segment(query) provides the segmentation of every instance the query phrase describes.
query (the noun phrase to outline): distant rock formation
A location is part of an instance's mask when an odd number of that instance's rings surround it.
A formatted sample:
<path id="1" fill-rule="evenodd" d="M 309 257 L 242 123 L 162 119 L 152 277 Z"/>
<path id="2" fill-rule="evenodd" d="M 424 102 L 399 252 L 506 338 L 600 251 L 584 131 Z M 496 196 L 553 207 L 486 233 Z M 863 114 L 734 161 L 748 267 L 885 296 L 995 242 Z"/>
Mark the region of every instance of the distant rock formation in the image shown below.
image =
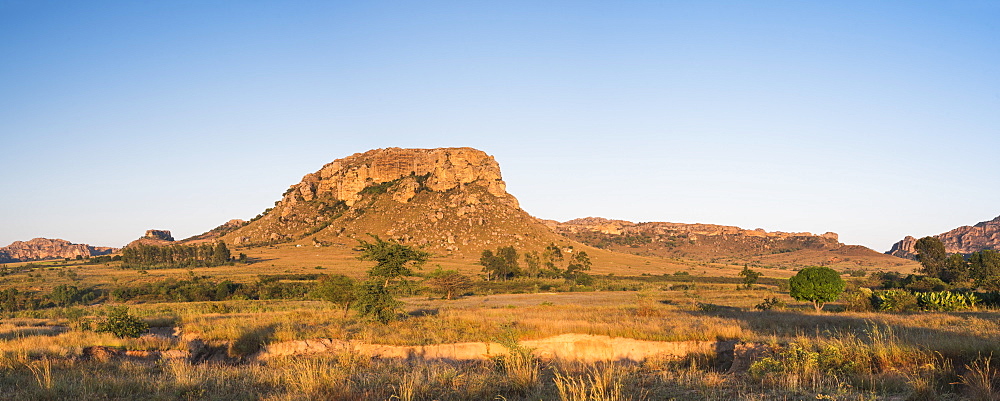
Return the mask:
<path id="1" fill-rule="evenodd" d="M 166 241 L 175 241 L 171 234 L 170 230 L 158 230 L 150 229 L 152 230 L 147 230 L 143 238 Z"/>
<path id="2" fill-rule="evenodd" d="M 34 238 L 28 241 L 16 241 L 6 247 L 0 248 L 0 262 L 4 263 L 54 259 L 98 256 L 113 253 L 117 249 L 109 247 L 100 247 L 83 244 L 77 244 L 61 239 Z"/>
<path id="3" fill-rule="evenodd" d="M 562 222 L 544 221 L 548 226 L 564 236 L 591 246 L 618 252 L 640 255 L 761 266 L 793 267 L 815 265 L 833 266 L 839 268 L 905 268 L 911 262 L 886 255 L 861 246 L 841 244 L 837 234 L 830 232 L 818 235 L 807 232 L 769 232 L 759 228 L 750 230 L 732 226 L 659 222 L 632 223 L 628 221 L 589 217 Z"/>
<path id="4" fill-rule="evenodd" d="M 968 254 L 987 249 L 1000 249 L 1000 216 L 992 220 L 981 222 L 971 226 L 963 226 L 935 236 L 943 242 L 946 252 Z M 904 258 L 915 259 L 916 253 L 915 246 L 917 239 L 907 235 L 904 239 L 894 244 L 887 254 Z"/>
<path id="5" fill-rule="evenodd" d="M 806 238 L 819 238 L 831 244 L 838 244 L 838 234 L 831 232 L 817 235 L 807 232 L 797 232 L 789 233 L 777 231 L 773 232 L 768 232 L 760 228 L 748 230 L 733 226 L 727 226 L 708 224 L 695 224 L 660 222 L 635 223 L 622 220 L 614 220 L 596 217 L 589 217 L 576 219 L 560 223 L 550 221 L 546 223 L 558 232 L 596 231 L 601 233 L 618 235 L 625 234 L 679 235 L 681 234 L 699 236 L 717 236 L 724 235 L 783 239 L 799 237 Z"/>
<path id="6" fill-rule="evenodd" d="M 169 230 L 150 229 L 146 231 L 144 235 L 126 245 L 125 248 L 131 247 L 137 244 L 151 245 L 160 246 L 171 245 L 176 243 Z"/>

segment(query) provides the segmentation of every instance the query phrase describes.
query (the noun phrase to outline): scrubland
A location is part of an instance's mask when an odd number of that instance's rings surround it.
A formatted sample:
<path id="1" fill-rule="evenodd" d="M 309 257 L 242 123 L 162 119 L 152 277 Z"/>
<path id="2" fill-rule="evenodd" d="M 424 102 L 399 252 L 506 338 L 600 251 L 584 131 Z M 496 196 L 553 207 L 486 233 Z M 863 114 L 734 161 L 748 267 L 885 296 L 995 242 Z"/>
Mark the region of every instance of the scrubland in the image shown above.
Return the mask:
<path id="1" fill-rule="evenodd" d="M 813 312 L 770 287 L 747 290 L 724 284 L 703 284 L 679 290 L 612 291 L 476 295 L 448 301 L 426 296 L 405 298 L 405 316 L 386 325 L 363 320 L 333 305 L 317 301 L 271 300 L 133 304 L 130 311 L 148 322 L 156 332 L 168 333 L 179 327 L 180 336 L 146 336 L 131 340 L 86 330 L 105 310 L 103 306 L 59 308 L 10 314 L 0 325 L 0 389 L 14 399 L 359 399 L 443 400 L 476 399 L 649 400 L 662 399 L 758 400 L 773 399 L 843 399 L 847 400 L 962 399 L 984 400 L 1000 398 L 997 374 L 1000 339 L 1000 312 L 993 310 L 898 314 L 879 312 Z M 682 358 L 590 363 L 538 359 L 516 345 L 517 340 L 538 339 L 566 333 L 594 334 L 658 341 L 735 340 L 744 345 L 737 354 L 692 354 Z M 265 344 L 313 338 L 331 338 L 380 344 L 417 345 L 488 341 L 510 344 L 510 355 L 471 361 L 374 358 L 343 352 L 257 360 L 252 356 Z M 86 348 L 97 345 L 137 351 L 183 350 L 193 337 L 219 348 L 226 356 L 218 361 L 193 362 L 183 358 L 98 358 L 85 356 Z M 751 307 L 765 297 L 782 297 L 790 304 L 786 310 L 757 311 Z"/>

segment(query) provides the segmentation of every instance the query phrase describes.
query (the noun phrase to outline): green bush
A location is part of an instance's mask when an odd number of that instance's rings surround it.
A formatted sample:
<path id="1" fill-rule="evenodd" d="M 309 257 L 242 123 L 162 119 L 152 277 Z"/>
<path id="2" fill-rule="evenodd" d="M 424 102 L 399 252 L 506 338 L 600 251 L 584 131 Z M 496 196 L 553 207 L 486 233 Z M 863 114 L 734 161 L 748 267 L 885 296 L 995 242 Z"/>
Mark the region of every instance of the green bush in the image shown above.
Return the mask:
<path id="1" fill-rule="evenodd" d="M 127 337 L 136 338 L 140 336 L 148 330 L 148 324 L 136 317 L 128 314 L 128 308 L 124 306 L 111 308 L 108 317 L 97 325 L 96 332 L 109 332 L 120 338 L 125 338 Z"/>

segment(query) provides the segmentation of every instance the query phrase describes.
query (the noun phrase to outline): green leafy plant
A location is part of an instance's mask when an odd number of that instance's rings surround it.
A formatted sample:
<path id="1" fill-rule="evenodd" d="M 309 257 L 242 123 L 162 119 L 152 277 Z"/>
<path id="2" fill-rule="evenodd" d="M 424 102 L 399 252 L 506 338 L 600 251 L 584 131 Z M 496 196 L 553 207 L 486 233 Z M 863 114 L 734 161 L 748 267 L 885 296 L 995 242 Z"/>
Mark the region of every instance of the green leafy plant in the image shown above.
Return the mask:
<path id="1" fill-rule="evenodd" d="M 931 292 L 919 293 L 915 295 L 917 303 L 923 310 L 944 311 L 953 311 L 973 308 L 979 299 L 972 293 L 962 293 L 947 291 L 941 291 L 939 292 Z"/>
<path id="2" fill-rule="evenodd" d="M 136 317 L 130 314 L 127 307 L 123 306 L 111 307 L 107 318 L 103 321 L 99 322 L 95 331 L 98 332 L 108 332 L 120 338 L 136 338 L 140 336 L 148 330 L 148 324 Z"/>
<path id="3" fill-rule="evenodd" d="M 872 302 L 875 308 L 880 311 L 901 312 L 912 311 L 917 309 L 918 305 L 916 296 L 908 291 L 900 289 L 892 289 L 888 290 L 875 292 L 872 297 Z"/>

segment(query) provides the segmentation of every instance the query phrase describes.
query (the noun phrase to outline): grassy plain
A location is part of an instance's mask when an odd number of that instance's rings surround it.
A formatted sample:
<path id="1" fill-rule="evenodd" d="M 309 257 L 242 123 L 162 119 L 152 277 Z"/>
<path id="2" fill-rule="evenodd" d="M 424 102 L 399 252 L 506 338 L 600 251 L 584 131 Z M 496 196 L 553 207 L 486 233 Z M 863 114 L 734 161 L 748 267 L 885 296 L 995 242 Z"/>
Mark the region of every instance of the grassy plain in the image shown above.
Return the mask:
<path id="1" fill-rule="evenodd" d="M 812 399 L 891 400 L 914 399 L 991 399 L 996 396 L 996 361 L 989 358 L 1000 345 L 1000 312 L 989 310 L 966 312 L 901 314 L 845 312 L 815 314 L 770 286 L 743 291 L 730 284 L 699 284 L 682 290 L 662 290 L 478 295 L 450 301 L 426 297 L 405 298 L 404 318 L 386 325 L 369 322 L 320 301 L 238 301 L 132 304 L 131 310 L 156 327 L 177 328 L 187 336 L 124 339 L 80 329 L 81 323 L 105 313 L 102 305 L 17 313 L 5 319 L 0 327 L 0 389 L 21 399 L 78 397 L 100 399 L 144 398 L 161 399 L 595 399 L 710 399 L 717 400 Z M 469 362 L 373 359 L 351 354 L 326 354 L 269 360 L 265 362 L 193 363 L 182 360 L 89 360 L 82 357 L 86 347 L 98 345 L 135 350 L 185 349 L 185 342 L 195 337 L 241 358 L 267 343 L 316 338 L 352 339 L 370 343 L 415 345 L 542 338 L 565 333 L 593 334 L 661 341 L 700 340 L 738 340 L 761 349 L 754 363 L 734 370 L 721 355 L 692 355 L 683 359 L 590 364 L 506 358 Z M 751 307 L 765 297 L 780 297 L 789 303 L 788 310 L 756 311 Z"/>
<path id="2" fill-rule="evenodd" d="M 795 302 L 777 285 L 759 285 L 752 289 L 738 289 L 736 284 L 706 280 L 686 282 L 673 274 L 681 271 L 691 278 L 734 277 L 743 266 L 640 257 L 596 250 L 593 255 L 598 287 L 617 291 L 551 292 L 532 281 L 506 287 L 482 287 L 473 295 L 449 301 L 426 295 L 405 298 L 399 320 L 384 325 L 365 320 L 332 304 L 308 300 L 239 300 L 208 302 L 133 303 L 127 306 L 161 335 L 126 340 L 87 329 L 108 312 L 105 304 L 6 313 L 0 321 L 0 391 L 16 399 L 354 399 L 449 400 L 472 399 L 650 400 L 659 399 L 751 400 L 820 399 L 869 400 L 997 399 L 1000 395 L 997 371 L 1000 351 L 1000 312 L 994 310 L 924 313 L 838 312 L 840 304 L 829 304 L 827 313 L 815 314 L 810 305 Z M 524 353 L 478 361 L 372 358 L 350 353 L 328 353 L 258 361 L 251 356 L 264 345 L 288 341 L 327 338 L 391 345 L 422 345 L 467 342 L 512 342 L 545 338 L 566 333 L 601 335 L 656 341 L 738 341 L 744 348 L 742 355 L 692 354 L 684 358 L 588 364 L 555 360 L 542 362 Z M 87 265 L 75 261 L 35 263 L 35 268 L 0 277 L 0 286 L 46 292 L 61 284 L 104 288 L 196 276 L 250 283 L 263 274 L 339 273 L 361 278 L 369 264 L 356 260 L 349 245 L 318 247 L 293 243 L 245 250 L 253 264 L 190 269 L 122 270 L 115 263 Z M 131 357 L 95 358 L 86 351 L 95 345 L 134 351 L 184 352 L 195 339 L 219 350 L 225 357 L 216 362 Z M 423 270 L 439 266 L 478 275 L 476 261 L 436 257 Z M 752 308 L 766 298 L 778 298 L 789 305 L 783 310 L 759 311 Z M 795 273 L 789 269 L 761 270 L 766 277 L 783 278 Z"/>

